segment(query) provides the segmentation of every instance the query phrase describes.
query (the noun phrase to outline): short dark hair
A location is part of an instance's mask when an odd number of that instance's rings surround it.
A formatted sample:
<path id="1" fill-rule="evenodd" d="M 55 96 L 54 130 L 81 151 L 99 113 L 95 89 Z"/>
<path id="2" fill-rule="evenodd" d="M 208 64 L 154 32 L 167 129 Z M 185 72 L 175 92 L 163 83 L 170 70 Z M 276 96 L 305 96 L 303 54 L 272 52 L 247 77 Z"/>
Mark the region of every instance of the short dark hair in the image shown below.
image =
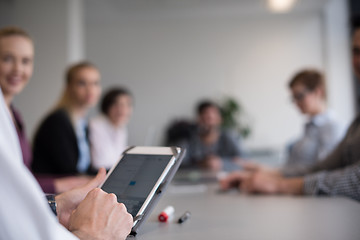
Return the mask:
<path id="1" fill-rule="evenodd" d="M 112 88 L 108 90 L 102 99 L 100 109 L 101 107 L 101 112 L 106 115 L 107 115 L 110 108 L 115 102 L 117 98 L 117 97 L 125 95 L 131 97 L 132 99 L 132 95 L 126 88 L 120 87 L 115 87 L 117 88 Z"/>
<path id="2" fill-rule="evenodd" d="M 293 77 L 289 83 L 289 88 L 293 88 L 295 85 L 300 84 L 304 85 L 308 90 L 312 91 L 316 89 L 317 88 L 321 88 L 323 92 L 324 96 L 323 96 L 325 100 L 326 98 L 326 88 L 325 79 L 324 75 L 320 71 L 313 69 L 307 69 L 299 72 Z"/>
<path id="3" fill-rule="evenodd" d="M 219 105 L 214 102 L 210 100 L 204 100 L 200 102 L 199 102 L 197 106 L 197 114 L 200 115 L 208 108 L 210 107 L 214 107 L 214 108 L 218 109 L 219 112 L 221 112 L 221 109 Z"/>

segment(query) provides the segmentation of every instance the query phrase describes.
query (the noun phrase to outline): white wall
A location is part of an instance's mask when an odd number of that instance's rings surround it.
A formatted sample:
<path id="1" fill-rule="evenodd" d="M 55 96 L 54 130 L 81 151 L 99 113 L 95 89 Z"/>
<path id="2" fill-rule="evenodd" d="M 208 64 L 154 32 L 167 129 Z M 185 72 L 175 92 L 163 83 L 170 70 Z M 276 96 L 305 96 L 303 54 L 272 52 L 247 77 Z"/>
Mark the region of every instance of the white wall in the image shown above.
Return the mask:
<path id="1" fill-rule="evenodd" d="M 228 0 L 195 1 L 189 0 L 148 1 L 135 0 L 131 1 L 97 0 L 78 1 L 11 0 L 2 5 L 0 13 L 6 24 L 17 24 L 28 30 L 34 38 L 36 46 L 35 67 L 34 77 L 23 93 L 15 99 L 15 104 L 23 114 L 30 136 L 39 121 L 57 100 L 63 87 L 63 72 L 69 62 L 80 59 L 86 55 L 88 59 L 98 64 L 103 76 L 103 88 L 118 84 L 127 86 L 135 95 L 135 111 L 130 127 L 130 144 L 159 144 L 162 140 L 164 129 L 172 119 L 179 117 L 192 117 L 195 104 L 204 97 L 221 99 L 226 95 L 232 95 L 241 101 L 252 124 L 253 134 L 245 143 L 251 148 L 269 148 L 282 149 L 287 142 L 301 132 L 302 120 L 290 101 L 286 85 L 292 74 L 304 67 L 317 67 L 326 71 L 329 81 L 329 104 L 345 122 L 349 122 L 354 114 L 346 21 L 346 0 L 300 0 L 296 10 L 288 14 L 276 15 L 269 13 L 262 1 Z"/>
<path id="2" fill-rule="evenodd" d="M 350 46 L 351 42 L 348 27 L 348 10 L 345 1 L 335 0 L 330 0 L 323 10 L 323 24 L 324 57 L 325 69 L 327 74 L 329 98 L 329 105 L 343 118 L 346 123 L 348 123 L 355 117 L 355 102 L 353 80 L 352 82 L 351 58 L 350 47 L 341 47 L 347 44 Z"/>
<path id="3" fill-rule="evenodd" d="M 237 15 L 228 8 L 220 13 L 215 11 L 206 11 L 198 7 L 184 9 L 181 16 L 179 6 L 171 5 L 141 8 L 112 1 L 102 1 L 102 6 L 95 1 L 88 1 L 86 5 L 86 50 L 88 58 L 97 63 L 103 74 L 103 83 L 104 87 L 120 84 L 132 89 L 136 99 L 135 113 L 130 126 L 131 144 L 144 144 L 150 133 L 155 132 L 151 139 L 151 144 L 160 144 L 163 136 L 164 129 L 171 120 L 177 117 L 192 117 L 196 102 L 205 97 L 220 99 L 226 95 L 231 95 L 240 100 L 247 112 L 252 125 L 253 134 L 246 142 L 247 146 L 253 148 L 269 148 L 282 149 L 289 140 L 300 134 L 303 120 L 291 103 L 286 84 L 294 73 L 304 67 L 316 67 L 326 71 L 330 77 L 329 90 L 330 105 L 338 112 L 345 123 L 353 117 L 352 100 L 352 92 L 349 88 L 350 78 L 348 55 L 339 53 L 347 52 L 346 37 L 338 40 L 335 47 L 324 40 L 333 39 L 334 35 L 345 34 L 346 30 L 339 27 L 331 28 L 331 36 L 323 36 L 328 24 L 338 20 L 345 21 L 346 15 L 342 8 L 333 7 L 331 14 L 327 15 L 323 13 L 325 7 L 298 11 L 292 14 L 274 15 L 265 12 L 253 14 L 245 11 Z M 339 56 L 337 64 L 331 64 L 329 60 L 325 60 L 331 53 Z M 339 75 L 343 76 L 344 85 L 336 83 Z M 344 1 L 334 0 L 340 6 L 345 5 Z M 342 108 L 345 103 L 348 108 Z M 335 89 L 342 95 L 336 94 Z M 334 47 L 339 50 L 333 52 Z"/>

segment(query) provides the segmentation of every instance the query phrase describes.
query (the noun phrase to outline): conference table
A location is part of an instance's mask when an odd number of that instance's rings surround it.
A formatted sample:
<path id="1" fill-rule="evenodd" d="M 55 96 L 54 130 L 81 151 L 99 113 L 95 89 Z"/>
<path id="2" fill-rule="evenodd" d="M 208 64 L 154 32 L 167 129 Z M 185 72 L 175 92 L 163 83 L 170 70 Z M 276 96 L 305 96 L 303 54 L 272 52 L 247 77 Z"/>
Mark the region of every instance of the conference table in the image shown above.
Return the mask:
<path id="1" fill-rule="evenodd" d="M 328 240 L 360 240 L 360 203 L 353 200 L 341 197 L 270 196 L 260 195 L 248 195 L 235 190 L 221 192 L 216 182 L 184 184 L 175 181 L 168 188 L 154 209 L 152 213 L 139 231 L 136 237 L 128 238 L 139 240 L 154 240 L 171 239 L 175 240 L 186 239 L 235 239 L 264 240 L 268 239 L 275 240 L 301 240 L 305 239 Z M 171 204 L 175 209 L 174 217 L 165 223 L 158 222 L 158 216 L 161 211 Z M 191 211 L 191 218 L 179 225 L 176 220 L 186 211 Z"/>

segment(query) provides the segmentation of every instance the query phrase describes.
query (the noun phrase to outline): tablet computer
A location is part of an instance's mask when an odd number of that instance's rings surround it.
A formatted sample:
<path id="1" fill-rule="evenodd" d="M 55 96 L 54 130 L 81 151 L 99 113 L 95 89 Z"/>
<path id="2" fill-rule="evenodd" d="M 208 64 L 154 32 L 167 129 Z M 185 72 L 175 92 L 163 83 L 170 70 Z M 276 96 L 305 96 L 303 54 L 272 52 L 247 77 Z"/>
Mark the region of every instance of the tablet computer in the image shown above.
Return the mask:
<path id="1" fill-rule="evenodd" d="M 132 235 L 136 235 L 140 226 L 146 219 L 167 185 L 171 181 L 183 158 L 185 151 L 177 147 L 143 147 L 137 146 L 126 149 L 119 160 L 112 168 L 109 172 L 104 182 L 100 187 L 106 192 L 110 193 L 114 193 L 117 197 L 118 202 L 125 204 L 129 213 L 133 216 L 134 220 L 132 231 Z"/>

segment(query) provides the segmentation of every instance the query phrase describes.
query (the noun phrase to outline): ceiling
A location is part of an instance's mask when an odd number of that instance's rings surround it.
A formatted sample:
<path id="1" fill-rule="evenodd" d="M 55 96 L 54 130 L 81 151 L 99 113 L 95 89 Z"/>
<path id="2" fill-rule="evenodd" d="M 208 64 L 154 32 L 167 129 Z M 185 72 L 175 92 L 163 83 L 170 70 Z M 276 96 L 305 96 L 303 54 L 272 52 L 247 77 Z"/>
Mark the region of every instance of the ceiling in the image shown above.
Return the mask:
<path id="1" fill-rule="evenodd" d="M 274 14 L 267 9 L 266 0 L 101 0 L 86 0 L 85 3 L 87 20 L 94 21 L 101 21 L 112 20 L 124 17 L 149 18 L 158 17 L 161 15 L 163 17 L 182 18 L 205 17 L 238 16 L 260 16 Z M 314 11 L 319 11 L 324 8 L 329 0 L 297 0 L 297 1 L 293 10 L 286 14 L 293 14 Z"/>

